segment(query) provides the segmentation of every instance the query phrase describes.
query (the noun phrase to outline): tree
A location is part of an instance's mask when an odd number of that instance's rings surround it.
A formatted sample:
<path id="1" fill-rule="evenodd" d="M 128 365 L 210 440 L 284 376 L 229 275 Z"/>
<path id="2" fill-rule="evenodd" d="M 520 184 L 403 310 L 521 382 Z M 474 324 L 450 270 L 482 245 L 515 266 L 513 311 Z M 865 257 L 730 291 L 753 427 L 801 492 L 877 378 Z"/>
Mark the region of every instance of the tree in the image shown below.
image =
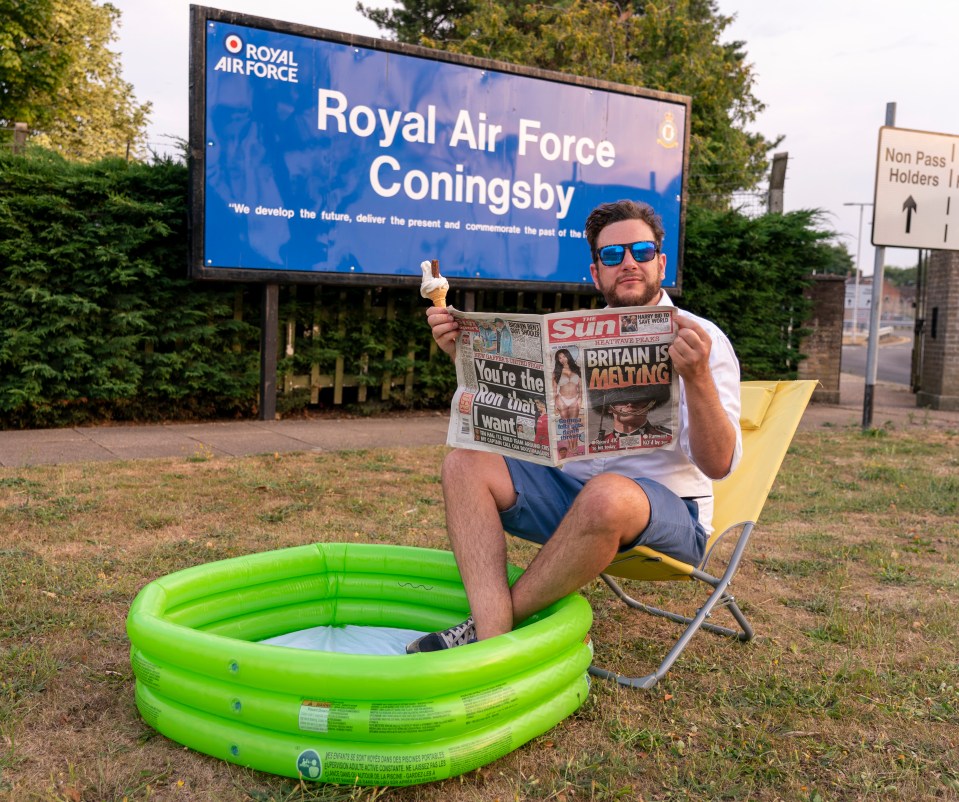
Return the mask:
<path id="1" fill-rule="evenodd" d="M 611 0 L 561 0 L 550 4 L 519 0 L 402 0 L 402 9 L 378 12 L 358 6 L 371 20 L 391 31 L 398 40 L 501 61 L 692 96 L 689 191 L 692 202 L 724 209 L 733 191 L 754 188 L 766 174 L 768 154 L 778 143 L 746 130 L 765 106 L 752 94 L 755 78 L 742 42 L 723 43 L 720 38 L 733 19 L 718 12 L 715 0 L 673 0 L 618 2 Z"/>
<path id="2" fill-rule="evenodd" d="M 853 258 L 844 243 L 831 243 L 827 242 L 822 244 L 822 253 L 824 257 L 817 271 L 822 274 L 846 276 L 855 276 L 856 268 Z"/>
<path id="3" fill-rule="evenodd" d="M 396 9 L 378 9 L 367 7 L 359 1 L 355 8 L 381 28 L 391 31 L 398 41 L 409 43 L 418 43 L 425 39 L 441 41 L 453 30 L 457 19 L 472 11 L 475 4 L 472 0 L 405 0 L 402 6 Z"/>
<path id="4" fill-rule="evenodd" d="M 836 257 L 834 247 L 828 240 L 835 235 L 824 227 L 824 216 L 820 211 L 806 210 L 751 218 L 732 210 L 718 211 L 691 205 L 687 219 L 683 280 L 683 308 L 714 321 L 730 337 L 739 358 L 744 379 L 794 378 L 799 361 L 802 338 L 809 332 L 803 327 L 808 318 L 812 303 L 805 293 L 811 274 L 823 273 Z"/>
<path id="5" fill-rule="evenodd" d="M 916 285 L 918 272 L 918 268 L 914 266 L 906 268 L 886 265 L 884 268 L 884 276 L 886 280 L 890 284 L 897 287 L 911 287 Z"/>
<path id="6" fill-rule="evenodd" d="M 75 159 L 92 160 L 108 156 L 136 155 L 142 152 L 150 103 L 137 103 L 130 84 L 122 80 L 118 55 L 108 48 L 116 38 L 114 27 L 120 16 L 119 10 L 108 3 L 100 6 L 93 0 L 0 0 L 0 16 L 5 20 L 0 35 L 0 126 L 25 121 L 34 133 L 31 141 Z"/>

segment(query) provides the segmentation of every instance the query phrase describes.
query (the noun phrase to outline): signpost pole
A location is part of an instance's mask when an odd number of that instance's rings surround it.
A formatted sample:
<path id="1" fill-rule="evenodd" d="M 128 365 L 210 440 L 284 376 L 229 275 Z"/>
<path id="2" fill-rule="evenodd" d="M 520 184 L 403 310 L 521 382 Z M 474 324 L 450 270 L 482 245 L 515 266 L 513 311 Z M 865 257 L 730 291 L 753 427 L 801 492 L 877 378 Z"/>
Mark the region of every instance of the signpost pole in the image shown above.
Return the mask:
<path id="1" fill-rule="evenodd" d="M 278 297 L 279 285 L 269 282 L 263 286 L 263 305 L 261 317 L 260 364 L 260 420 L 273 421 L 276 416 L 277 381 L 276 383 L 278 331 Z"/>
<path id="2" fill-rule="evenodd" d="M 884 270 L 885 246 L 875 247 L 874 267 L 872 281 L 872 299 L 871 303 L 869 336 L 868 340 L 862 426 L 864 430 L 872 427 L 875 388 L 877 371 L 879 330 L 880 326 Z M 885 126 L 895 126 L 896 103 L 890 102 L 886 104 Z"/>

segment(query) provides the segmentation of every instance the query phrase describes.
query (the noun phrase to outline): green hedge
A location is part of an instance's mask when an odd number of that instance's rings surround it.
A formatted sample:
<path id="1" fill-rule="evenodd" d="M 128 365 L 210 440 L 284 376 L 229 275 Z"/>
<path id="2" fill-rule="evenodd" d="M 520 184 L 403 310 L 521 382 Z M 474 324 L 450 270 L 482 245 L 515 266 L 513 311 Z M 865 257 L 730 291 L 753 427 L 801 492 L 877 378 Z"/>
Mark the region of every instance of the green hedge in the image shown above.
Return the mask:
<path id="1" fill-rule="evenodd" d="M 181 165 L 165 161 L 150 166 L 111 160 L 83 166 L 40 151 L 29 156 L 0 158 L 0 415 L 5 426 L 46 426 L 108 418 L 161 418 L 180 414 L 205 416 L 249 412 L 258 382 L 255 348 L 260 334 L 255 326 L 233 320 L 233 287 L 204 287 L 200 293 L 186 277 L 187 256 L 186 211 L 187 170 Z"/>
<path id="2" fill-rule="evenodd" d="M 204 418 L 255 414 L 259 379 L 260 286 L 192 282 L 187 277 L 187 167 L 168 160 L 147 165 L 113 160 L 90 165 L 71 163 L 41 150 L 22 156 L 0 155 L 0 427 L 63 426 L 90 421 Z M 730 333 L 747 378 L 791 377 L 800 358 L 798 345 L 807 311 L 803 278 L 827 257 L 813 212 L 750 219 L 734 212 L 720 213 L 689 209 L 681 306 L 713 319 Z M 447 404 L 455 378 L 448 359 L 436 355 L 421 314 L 424 304 L 409 289 L 281 287 L 280 325 L 292 320 L 298 332 L 296 354 L 280 361 L 280 373 L 309 373 L 313 363 L 332 375 L 339 359 L 344 370 L 377 389 L 385 373 L 400 377 L 415 366 L 413 397 L 397 392 L 391 402 L 435 407 Z M 476 292 L 478 310 L 545 312 L 597 304 L 596 294 L 497 292 Z M 392 321 L 367 310 L 393 306 Z M 451 301 L 461 304 L 462 294 L 454 291 Z"/>

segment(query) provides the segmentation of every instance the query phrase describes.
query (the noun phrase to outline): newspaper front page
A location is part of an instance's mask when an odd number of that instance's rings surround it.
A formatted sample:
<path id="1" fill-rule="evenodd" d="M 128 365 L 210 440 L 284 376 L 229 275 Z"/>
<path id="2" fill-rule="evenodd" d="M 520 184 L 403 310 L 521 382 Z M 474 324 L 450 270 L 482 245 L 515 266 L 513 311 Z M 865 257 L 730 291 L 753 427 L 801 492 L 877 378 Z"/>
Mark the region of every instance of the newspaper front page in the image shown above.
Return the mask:
<path id="1" fill-rule="evenodd" d="M 667 350 L 675 337 L 674 306 L 629 307 L 538 315 L 501 315 L 494 313 L 465 313 L 449 308 L 461 327 L 456 350 L 457 390 L 453 397 L 447 443 L 451 446 L 490 451 L 548 465 L 618 453 L 639 453 L 659 448 L 674 448 L 678 422 L 678 386 Z"/>

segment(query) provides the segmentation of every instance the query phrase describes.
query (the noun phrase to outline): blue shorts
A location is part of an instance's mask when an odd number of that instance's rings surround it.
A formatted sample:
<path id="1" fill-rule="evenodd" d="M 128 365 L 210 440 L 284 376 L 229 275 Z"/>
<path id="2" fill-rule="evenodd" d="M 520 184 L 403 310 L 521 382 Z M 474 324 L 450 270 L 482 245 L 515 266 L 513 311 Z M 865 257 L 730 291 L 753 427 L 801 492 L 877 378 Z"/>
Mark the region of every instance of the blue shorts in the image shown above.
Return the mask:
<path id="1" fill-rule="evenodd" d="M 506 457 L 506 462 L 518 499 L 512 507 L 500 513 L 503 529 L 512 535 L 541 544 L 545 543 L 556 529 L 584 485 L 581 481 L 568 475 L 559 469 Z M 647 546 L 682 561 L 698 566 L 702 559 L 707 536 L 698 519 L 698 505 L 695 499 L 683 499 L 655 480 L 635 477 L 634 481 L 646 494 L 650 503 L 650 520 L 646 528 L 637 534 L 635 541 L 621 548 L 620 553 L 628 551 L 637 545 Z"/>

